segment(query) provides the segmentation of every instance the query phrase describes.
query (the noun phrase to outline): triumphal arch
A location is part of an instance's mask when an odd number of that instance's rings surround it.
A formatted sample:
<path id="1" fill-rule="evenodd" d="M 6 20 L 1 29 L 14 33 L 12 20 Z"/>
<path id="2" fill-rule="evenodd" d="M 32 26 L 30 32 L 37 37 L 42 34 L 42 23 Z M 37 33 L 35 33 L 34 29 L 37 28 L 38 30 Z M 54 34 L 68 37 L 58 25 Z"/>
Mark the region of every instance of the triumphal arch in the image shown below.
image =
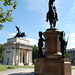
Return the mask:
<path id="1" fill-rule="evenodd" d="M 24 39 L 26 38 L 20 37 L 16 37 L 8 39 L 7 38 L 7 43 L 4 44 L 4 55 L 3 64 L 8 65 L 21 65 L 19 66 L 28 65 L 32 65 L 32 50 L 33 46 L 29 44 L 29 40 Z"/>

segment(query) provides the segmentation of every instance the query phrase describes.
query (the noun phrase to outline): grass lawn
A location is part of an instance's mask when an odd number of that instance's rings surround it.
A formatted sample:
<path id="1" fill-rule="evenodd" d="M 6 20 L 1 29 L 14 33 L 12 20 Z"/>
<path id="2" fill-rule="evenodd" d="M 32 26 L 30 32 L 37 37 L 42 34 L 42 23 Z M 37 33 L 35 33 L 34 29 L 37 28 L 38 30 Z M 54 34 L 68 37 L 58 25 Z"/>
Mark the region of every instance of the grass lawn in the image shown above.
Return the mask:
<path id="1" fill-rule="evenodd" d="M 71 66 L 72 69 L 75 69 L 75 66 Z"/>
<path id="2" fill-rule="evenodd" d="M 0 72 L 4 71 L 13 70 L 11 69 L 6 68 L 9 67 L 13 67 L 13 69 L 22 68 L 34 68 L 34 66 L 18 66 L 6 65 L 0 65 Z"/>

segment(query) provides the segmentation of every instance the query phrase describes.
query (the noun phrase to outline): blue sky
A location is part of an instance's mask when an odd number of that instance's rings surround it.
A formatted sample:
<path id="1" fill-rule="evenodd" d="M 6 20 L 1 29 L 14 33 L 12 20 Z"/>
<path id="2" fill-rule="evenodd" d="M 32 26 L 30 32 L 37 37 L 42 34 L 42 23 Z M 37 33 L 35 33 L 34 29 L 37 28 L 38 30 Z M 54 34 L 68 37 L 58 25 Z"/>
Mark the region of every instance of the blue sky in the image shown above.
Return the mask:
<path id="1" fill-rule="evenodd" d="M 40 31 L 45 32 L 48 27 L 49 29 L 49 23 L 48 23 L 44 20 L 46 20 L 46 14 L 48 10 L 48 1 L 50 0 L 16 0 L 18 1 L 18 5 L 16 10 L 13 11 L 13 15 L 12 15 L 14 18 L 12 22 L 5 22 L 7 23 L 3 24 L 4 26 L 3 30 L 0 31 L 0 43 L 6 43 L 8 38 L 13 38 L 15 33 L 17 33 L 17 31 L 15 27 L 16 26 L 20 27 L 20 29 L 21 31 L 26 33 L 27 37 L 25 38 L 28 39 L 31 41 L 31 44 L 37 44 L 38 38 L 39 40 L 38 33 Z M 64 31 L 66 34 L 66 40 L 68 36 L 69 33 L 70 35 L 69 40 L 67 48 L 75 48 L 75 0 L 55 0 L 55 5 L 57 9 L 58 17 L 59 21 L 57 23 L 56 29 L 57 27 L 60 31 Z"/>

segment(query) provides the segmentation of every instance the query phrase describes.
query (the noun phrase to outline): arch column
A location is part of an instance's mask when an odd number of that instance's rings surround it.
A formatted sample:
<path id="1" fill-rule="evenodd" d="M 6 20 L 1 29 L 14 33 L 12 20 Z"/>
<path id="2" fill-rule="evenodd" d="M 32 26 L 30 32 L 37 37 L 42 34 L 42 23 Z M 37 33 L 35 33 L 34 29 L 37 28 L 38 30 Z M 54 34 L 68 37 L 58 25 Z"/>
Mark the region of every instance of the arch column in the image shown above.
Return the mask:
<path id="1" fill-rule="evenodd" d="M 32 65 L 32 51 L 30 49 L 29 51 L 28 54 L 29 52 L 28 57 L 29 55 L 28 60 L 29 60 L 28 63 L 30 65 Z"/>
<path id="2" fill-rule="evenodd" d="M 20 63 L 20 48 L 18 51 L 18 66 Z"/>
<path id="3" fill-rule="evenodd" d="M 28 65 L 30 65 L 30 49 L 28 52 Z"/>
<path id="4" fill-rule="evenodd" d="M 30 54 L 31 60 L 30 61 L 32 66 L 32 50 L 30 50 L 31 56 Z"/>
<path id="5" fill-rule="evenodd" d="M 20 53 L 21 53 L 21 55 L 20 62 L 23 67 L 23 48 Z"/>
<path id="6" fill-rule="evenodd" d="M 24 65 L 27 64 L 27 54 L 25 50 L 24 51 Z"/>
<path id="7" fill-rule="evenodd" d="M 27 49 L 27 55 L 26 53 L 27 57 L 27 65 L 29 61 L 29 53 Z"/>
<path id="8" fill-rule="evenodd" d="M 23 62 L 23 48 L 21 51 L 21 60 L 20 58 L 22 64 Z"/>
<path id="9" fill-rule="evenodd" d="M 18 65 L 18 49 L 16 49 L 16 65 Z"/>
<path id="10" fill-rule="evenodd" d="M 16 63 L 16 49 L 17 48 L 13 47 L 12 52 L 12 64 L 15 65 Z"/>

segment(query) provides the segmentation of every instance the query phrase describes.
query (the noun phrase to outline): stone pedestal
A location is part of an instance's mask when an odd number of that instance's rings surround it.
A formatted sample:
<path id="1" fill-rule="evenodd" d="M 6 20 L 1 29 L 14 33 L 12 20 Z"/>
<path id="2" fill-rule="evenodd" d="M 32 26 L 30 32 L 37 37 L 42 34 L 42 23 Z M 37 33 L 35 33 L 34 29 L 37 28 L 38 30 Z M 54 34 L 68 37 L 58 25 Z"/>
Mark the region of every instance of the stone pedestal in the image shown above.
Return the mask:
<path id="1" fill-rule="evenodd" d="M 36 63 L 35 64 L 35 75 L 71 75 L 71 63 L 70 63 L 68 58 L 39 58 L 41 59 L 38 58 Z"/>
<path id="2" fill-rule="evenodd" d="M 57 30 L 47 30 L 47 31 L 43 33 L 43 34 L 45 38 L 45 51 L 46 49 L 45 53 L 46 51 L 45 55 L 46 53 L 45 58 L 38 58 L 36 59 L 35 68 L 35 75 L 71 75 L 71 63 L 70 63 L 68 58 L 60 58 L 62 54 L 61 51 L 60 45 L 59 36 L 61 32 Z"/>
<path id="3" fill-rule="evenodd" d="M 51 30 L 47 30 L 47 31 L 43 33 L 43 34 L 45 38 L 46 44 L 46 49 L 45 47 L 46 51 L 46 55 L 49 59 L 51 57 L 52 58 L 53 56 L 53 59 L 55 55 L 55 57 L 59 57 L 61 55 L 60 46 L 59 36 L 61 32 L 57 30 L 55 31 Z"/>

